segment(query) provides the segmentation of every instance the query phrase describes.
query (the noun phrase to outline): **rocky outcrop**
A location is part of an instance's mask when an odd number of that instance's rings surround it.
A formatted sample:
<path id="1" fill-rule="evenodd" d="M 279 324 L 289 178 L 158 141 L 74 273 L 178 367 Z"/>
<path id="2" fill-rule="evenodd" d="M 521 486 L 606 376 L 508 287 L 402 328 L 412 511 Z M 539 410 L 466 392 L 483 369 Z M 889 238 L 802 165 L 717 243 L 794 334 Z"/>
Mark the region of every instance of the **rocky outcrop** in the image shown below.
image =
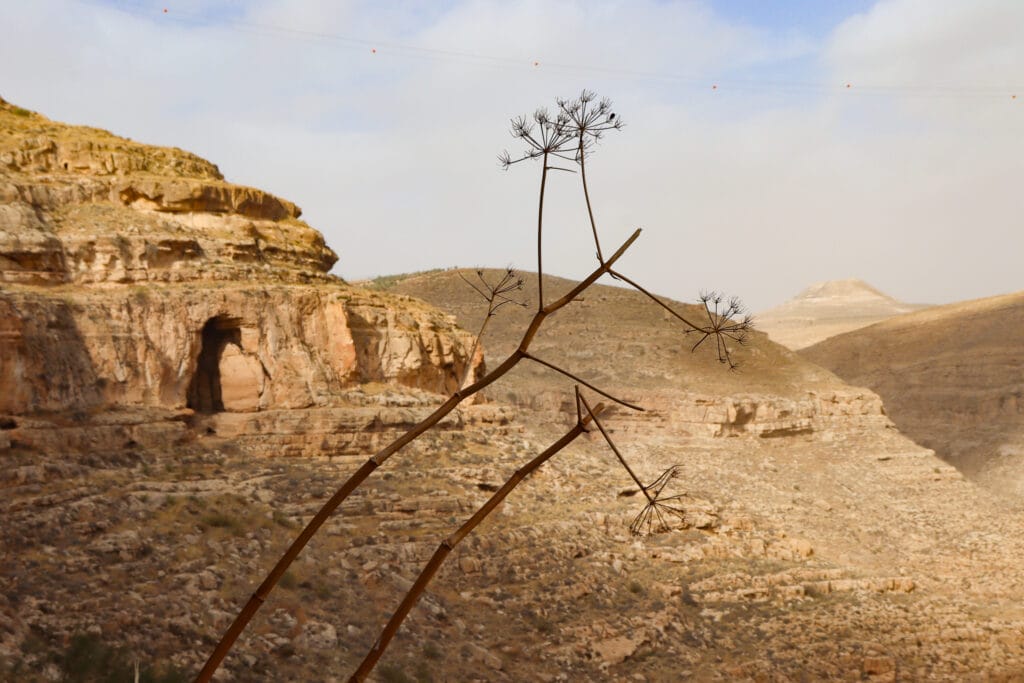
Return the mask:
<path id="1" fill-rule="evenodd" d="M 0 244 L 0 283 L 42 284 L 246 279 L 271 277 L 277 281 L 322 281 L 337 258 L 319 233 L 300 220 L 301 208 L 261 190 L 226 183 L 216 166 L 188 152 L 134 143 L 101 130 L 63 125 L 0 101 Z"/>
<path id="2" fill-rule="evenodd" d="M 0 354 L 0 383 L 12 390 L 0 394 L 0 413 L 14 414 L 138 407 L 189 408 L 202 412 L 286 409 L 328 405 L 341 389 L 369 381 L 392 383 L 440 393 L 451 392 L 467 364 L 471 339 L 440 314 L 392 297 L 358 294 L 347 288 L 270 285 L 191 288 L 176 286 L 66 292 L 56 300 L 47 293 L 10 292 L 0 299 L 0 333 L 4 341 Z"/>
<path id="3" fill-rule="evenodd" d="M 369 381 L 440 393 L 452 392 L 468 367 L 482 368 L 482 354 L 468 358 L 472 339 L 445 315 L 409 298 L 354 289 L 327 272 L 337 259 L 319 233 L 298 219 L 302 211 L 294 204 L 257 189 L 226 183 L 216 166 L 184 151 L 142 145 L 99 130 L 62 125 L 0 101 L 0 414 L 20 419 L 20 431 L 7 440 L 44 443 L 25 431 L 55 429 L 51 416 L 76 414 L 91 419 L 103 412 L 126 411 L 129 416 L 111 421 L 93 435 L 103 443 L 122 438 L 134 442 L 140 411 L 148 411 L 158 421 L 178 424 L 191 413 L 282 411 L 337 405 L 342 392 Z M 68 440 L 88 443 L 90 437 L 68 432 Z"/>
<path id="4" fill-rule="evenodd" d="M 838 427 L 849 428 L 890 425 L 880 398 L 868 390 L 851 388 L 844 391 L 807 392 L 805 397 L 793 399 L 767 395 L 691 396 L 673 406 L 669 413 L 670 423 L 715 437 L 751 434 L 765 438 L 791 436 L 827 431 Z"/>

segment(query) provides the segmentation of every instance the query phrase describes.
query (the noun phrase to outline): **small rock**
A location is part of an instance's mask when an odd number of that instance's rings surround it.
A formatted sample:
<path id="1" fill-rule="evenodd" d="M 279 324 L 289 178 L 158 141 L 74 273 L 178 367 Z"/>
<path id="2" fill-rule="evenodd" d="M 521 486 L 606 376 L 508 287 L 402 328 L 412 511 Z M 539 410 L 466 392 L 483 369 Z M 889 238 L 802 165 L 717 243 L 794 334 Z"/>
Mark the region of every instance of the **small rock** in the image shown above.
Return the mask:
<path id="1" fill-rule="evenodd" d="M 199 587 L 203 590 L 207 591 L 214 590 L 220 586 L 220 580 L 213 572 L 206 570 L 199 574 L 198 581 Z"/>
<path id="2" fill-rule="evenodd" d="M 596 642 L 591 645 L 591 648 L 597 658 L 602 662 L 608 665 L 615 665 L 621 663 L 634 654 L 639 646 L 643 642 L 641 638 L 615 637 Z"/>
<path id="3" fill-rule="evenodd" d="M 466 647 L 470 655 L 471 660 L 485 665 L 494 670 L 500 670 L 504 667 L 502 659 L 485 648 L 470 642 Z"/>

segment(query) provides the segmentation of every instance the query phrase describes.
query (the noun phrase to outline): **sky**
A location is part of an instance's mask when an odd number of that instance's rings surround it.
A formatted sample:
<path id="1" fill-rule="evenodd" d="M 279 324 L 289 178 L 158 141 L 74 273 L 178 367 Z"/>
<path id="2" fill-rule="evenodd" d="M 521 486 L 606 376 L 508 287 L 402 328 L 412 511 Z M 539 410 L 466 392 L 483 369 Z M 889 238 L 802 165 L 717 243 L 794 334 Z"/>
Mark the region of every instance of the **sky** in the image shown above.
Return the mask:
<path id="1" fill-rule="evenodd" d="M 1024 285 L 1024 6 L 1020 0 L 847 0 L 531 1 L 357 2 L 342 0 L 35 0 L 0 3 L 0 97 L 56 120 L 100 127 L 136 140 L 188 149 L 216 163 L 229 181 L 266 190 L 296 202 L 340 257 L 334 272 L 348 279 L 455 266 L 536 268 L 537 164 L 500 169 L 498 153 L 520 149 L 509 135 L 509 119 L 590 89 L 611 99 L 624 128 L 605 137 L 586 166 L 602 248 L 610 252 L 639 226 L 644 232 L 620 263 L 620 271 L 659 293 L 685 301 L 711 289 L 739 296 L 754 312 L 780 304 L 816 281 L 857 277 L 908 303 L 942 303 L 1020 290 Z M 544 271 L 572 278 L 587 274 L 597 265 L 577 174 L 560 173 L 553 177 L 546 194 Z"/>

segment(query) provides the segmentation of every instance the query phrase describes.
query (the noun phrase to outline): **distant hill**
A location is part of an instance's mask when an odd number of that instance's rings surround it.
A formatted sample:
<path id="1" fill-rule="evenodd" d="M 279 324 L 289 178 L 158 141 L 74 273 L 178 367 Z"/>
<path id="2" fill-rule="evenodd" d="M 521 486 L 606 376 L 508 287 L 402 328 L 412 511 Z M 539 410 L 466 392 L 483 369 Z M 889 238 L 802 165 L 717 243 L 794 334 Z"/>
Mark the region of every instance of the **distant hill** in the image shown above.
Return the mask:
<path id="1" fill-rule="evenodd" d="M 547 323 L 531 349 L 544 359 L 559 362 L 612 392 L 637 393 L 684 391 L 713 394 L 760 393 L 786 397 L 804 396 L 808 390 L 844 387 L 842 382 L 768 339 L 760 330 L 751 333 L 747 347 L 738 349 L 735 356 L 741 364 L 740 372 L 730 372 L 717 362 L 713 346 L 705 343 L 694 353 L 689 352 L 699 337 L 683 335 L 684 326 L 636 290 L 596 284 L 576 303 L 557 312 Z M 478 331 L 487 305 L 459 275 L 475 280 L 475 269 L 462 269 L 380 278 L 376 282 L 379 288 L 416 297 L 454 315 L 461 327 L 472 332 Z M 525 308 L 507 305 L 492 320 L 484 337 L 485 360 L 490 368 L 503 360 L 517 345 L 536 308 L 536 274 L 523 272 L 524 287 L 517 298 L 530 304 Z M 566 388 L 545 369 L 531 364 L 520 368 L 496 391 L 497 397 L 519 403 L 554 390 L 561 394 Z M 575 282 L 546 275 L 544 289 L 549 300 L 569 290 Z M 697 322 L 705 315 L 702 307 L 665 299 L 668 304 Z M 504 271 L 489 269 L 482 272 L 489 281 L 496 281 Z"/>
<path id="2" fill-rule="evenodd" d="M 850 383 L 869 387 L 881 395 L 888 412 L 900 430 L 921 444 L 936 450 L 938 454 L 968 473 L 988 480 L 1001 488 L 1018 488 L 1024 494 L 1024 291 L 1011 294 L 931 308 L 885 321 L 823 341 L 801 351 L 801 355 L 829 369 Z"/>
<path id="3" fill-rule="evenodd" d="M 787 302 L 756 315 L 758 328 L 764 331 L 775 341 L 795 350 L 809 346 L 832 336 L 872 324 L 891 317 L 927 308 L 927 305 L 903 303 L 887 295 L 858 278 L 822 282 L 812 285 Z"/>

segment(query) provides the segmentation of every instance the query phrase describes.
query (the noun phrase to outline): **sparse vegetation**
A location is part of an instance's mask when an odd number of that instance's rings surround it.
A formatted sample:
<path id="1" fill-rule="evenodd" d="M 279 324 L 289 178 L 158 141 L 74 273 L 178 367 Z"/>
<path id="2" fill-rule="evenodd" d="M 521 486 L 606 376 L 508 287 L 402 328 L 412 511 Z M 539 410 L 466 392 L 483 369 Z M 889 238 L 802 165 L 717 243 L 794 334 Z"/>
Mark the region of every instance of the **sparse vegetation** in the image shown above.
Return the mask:
<path id="1" fill-rule="evenodd" d="M 203 525 L 214 528 L 222 528 L 237 534 L 242 532 L 243 528 L 239 520 L 231 515 L 223 512 L 214 511 L 201 516 L 200 521 Z"/>
<path id="2" fill-rule="evenodd" d="M 374 278 L 365 284 L 365 286 L 372 289 L 385 290 L 392 288 L 397 283 L 408 278 L 413 275 L 424 275 L 443 271 L 442 267 L 416 273 L 405 273 L 380 276 Z"/>
<path id="3" fill-rule="evenodd" d="M 159 666 L 155 667 L 144 664 L 124 648 L 116 648 L 106 644 L 99 635 L 80 633 L 73 636 L 67 648 L 56 657 L 61 676 L 60 680 L 66 683 L 123 683 L 133 681 L 141 683 L 183 683 L 188 680 L 187 674 L 171 666 Z"/>
<path id="4" fill-rule="evenodd" d="M 287 571 L 281 578 L 279 584 L 283 589 L 290 590 L 294 590 L 299 587 L 299 580 L 293 572 Z"/>
<path id="5" fill-rule="evenodd" d="M 286 529 L 292 529 L 298 526 L 293 520 L 279 509 L 274 509 L 272 513 L 272 518 L 274 523 Z"/>
<path id="6" fill-rule="evenodd" d="M 574 100 L 558 100 L 555 113 L 539 108 L 529 120 L 525 116 L 512 120 L 512 135 L 527 148 L 519 157 L 505 152 L 499 158 L 506 169 L 522 162 L 541 161 L 541 182 L 538 201 L 537 242 L 538 293 L 536 311 L 515 351 L 487 375 L 467 385 L 465 381 L 436 411 L 364 463 L 337 491 L 305 527 L 231 624 L 196 680 L 209 681 L 231 646 L 276 585 L 284 578 L 290 565 L 337 507 L 381 464 L 415 439 L 429 431 L 463 401 L 504 376 L 522 360 L 528 360 L 574 382 L 576 423 L 559 439 L 512 475 L 467 522 L 441 543 L 351 679 L 363 680 L 376 664 L 402 622 L 453 548 L 478 526 L 521 481 L 586 431 L 591 423 L 598 426 L 605 440 L 640 488 L 648 502 L 631 528 L 636 534 L 667 531 L 670 517 L 682 518 L 677 496 L 663 493 L 675 473 L 674 467 L 646 486 L 636 477 L 598 419 L 606 405 L 591 405 L 580 391 L 580 386 L 626 408 L 642 411 L 640 406 L 616 396 L 551 361 L 543 359 L 527 350 L 547 318 L 573 302 L 605 274 L 632 285 L 684 325 L 684 332 L 698 335 L 693 351 L 708 340 L 720 362 L 735 369 L 730 343 L 743 344 L 750 322 L 749 318 L 735 319 L 741 312 L 740 302 L 711 293 L 701 297 L 708 322 L 694 323 L 613 267 L 640 235 L 638 229 L 609 257 L 603 256 L 586 179 L 586 158 L 606 132 L 622 129 L 622 122 L 608 101 L 586 91 Z M 564 163 L 578 169 L 599 266 L 568 292 L 549 302 L 543 289 L 543 245 L 544 201 L 550 171 L 574 171 Z M 482 329 L 499 308 L 515 302 L 508 294 L 522 286 L 510 268 L 496 284 L 488 282 L 480 272 L 480 285 L 470 283 L 488 306 Z"/>

